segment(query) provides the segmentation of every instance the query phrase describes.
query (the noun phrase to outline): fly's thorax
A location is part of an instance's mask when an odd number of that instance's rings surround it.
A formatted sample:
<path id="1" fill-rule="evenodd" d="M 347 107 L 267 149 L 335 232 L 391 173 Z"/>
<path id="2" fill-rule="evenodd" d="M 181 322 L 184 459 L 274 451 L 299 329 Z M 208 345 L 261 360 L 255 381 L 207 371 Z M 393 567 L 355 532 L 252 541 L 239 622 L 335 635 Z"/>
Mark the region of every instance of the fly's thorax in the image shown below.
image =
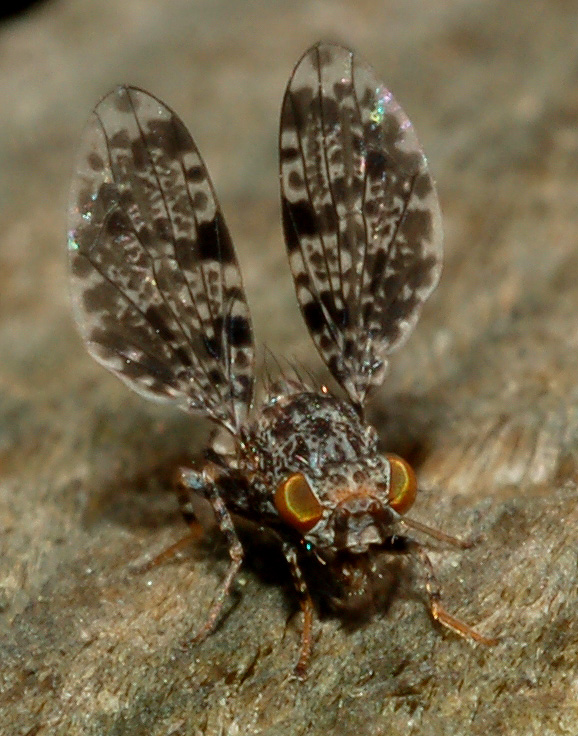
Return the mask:
<path id="1" fill-rule="evenodd" d="M 272 395 L 264 404 L 251 426 L 247 428 L 244 444 L 247 449 L 247 460 L 257 470 L 271 481 L 278 482 L 281 474 L 292 471 L 305 471 L 313 477 L 323 477 L 329 468 L 341 464 L 352 464 L 377 453 L 377 436 L 374 429 L 363 423 L 352 405 L 323 391 L 317 392 L 302 387 L 300 391 L 289 385 L 291 392 Z"/>

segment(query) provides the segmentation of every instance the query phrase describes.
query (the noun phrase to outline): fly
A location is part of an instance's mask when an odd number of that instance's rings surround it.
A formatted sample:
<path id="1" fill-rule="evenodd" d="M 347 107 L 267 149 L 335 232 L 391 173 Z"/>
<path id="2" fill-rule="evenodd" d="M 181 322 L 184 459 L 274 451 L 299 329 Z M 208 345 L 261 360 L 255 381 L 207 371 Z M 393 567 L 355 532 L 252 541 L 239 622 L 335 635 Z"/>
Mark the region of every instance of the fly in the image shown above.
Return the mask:
<path id="1" fill-rule="evenodd" d="M 493 642 L 444 610 L 430 561 L 422 545 L 404 533 L 409 529 L 464 548 L 469 545 L 405 516 L 417 496 L 416 474 L 404 458 L 379 452 L 377 433 L 363 418 L 367 397 L 385 378 L 390 353 L 406 341 L 439 278 L 442 260 L 442 227 L 438 200 L 426 160 L 409 119 L 371 68 L 353 52 L 336 44 L 318 43 L 302 56 L 291 75 L 282 104 L 279 144 L 282 217 L 288 257 L 300 309 L 315 345 L 344 395 L 335 395 L 324 386 L 319 391 L 297 376 L 267 382 L 264 400 L 255 402 L 254 342 L 250 316 L 237 257 L 204 162 L 188 130 L 172 110 L 153 95 L 134 87 L 120 86 L 97 103 L 83 136 L 70 198 L 68 242 L 75 318 L 90 354 L 138 393 L 210 418 L 229 439 L 230 449 L 209 448 L 202 470 L 181 469 L 180 503 L 187 521 L 194 523 L 194 500 L 199 495 L 210 503 L 229 548 L 230 564 L 197 640 L 213 630 L 245 554 L 234 521 L 239 517 L 267 528 L 277 541 L 289 565 L 304 617 L 297 674 L 304 678 L 311 651 L 313 605 L 304 569 L 317 564 L 321 576 L 346 594 L 363 589 L 381 553 L 410 552 L 423 568 L 432 617 L 457 633 L 488 645 Z"/>

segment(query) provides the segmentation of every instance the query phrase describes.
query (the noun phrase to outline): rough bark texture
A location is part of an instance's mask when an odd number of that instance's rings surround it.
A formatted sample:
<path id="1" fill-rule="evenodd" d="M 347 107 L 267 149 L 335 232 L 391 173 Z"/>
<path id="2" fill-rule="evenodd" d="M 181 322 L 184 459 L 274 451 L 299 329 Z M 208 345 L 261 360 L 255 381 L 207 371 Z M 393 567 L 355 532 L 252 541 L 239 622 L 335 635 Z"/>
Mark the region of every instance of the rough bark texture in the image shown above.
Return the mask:
<path id="1" fill-rule="evenodd" d="M 412 734 L 576 734 L 578 719 L 578 509 L 578 46 L 576 2 L 490 0 L 313 2 L 155 0 L 61 0 L 0 26 L 0 355 L 0 581 L 1 633 L 0 732 L 8 734 L 143 734 L 405 736 Z M 276 133 L 282 92 L 291 67 L 306 46 L 320 38 L 343 40 L 370 60 L 412 118 L 438 182 L 446 234 L 446 263 L 441 283 L 408 344 L 394 358 L 389 378 L 372 403 L 372 417 L 387 447 L 413 459 L 423 488 L 413 516 L 455 534 L 484 536 L 472 550 L 431 552 L 449 609 L 501 641 L 494 648 L 472 645 L 440 629 L 428 616 L 420 577 L 405 572 L 385 611 L 352 628 L 333 616 L 318 622 L 309 679 L 304 685 L 289 679 L 299 646 L 299 621 L 290 592 L 252 565 L 241 576 L 227 615 L 216 633 L 197 647 L 182 648 L 208 609 L 226 558 L 209 544 L 193 545 L 184 557 L 143 575 L 133 568 L 183 535 L 185 529 L 167 482 L 175 463 L 202 450 L 207 425 L 141 400 L 89 359 L 73 327 L 68 302 L 64 240 L 66 201 L 75 143 L 92 104 L 118 81 L 137 83 L 169 102 L 189 125 L 208 164 L 239 252 L 258 338 L 276 352 L 300 359 L 316 373 L 322 368 L 300 321 L 281 241 L 277 186 Z"/>

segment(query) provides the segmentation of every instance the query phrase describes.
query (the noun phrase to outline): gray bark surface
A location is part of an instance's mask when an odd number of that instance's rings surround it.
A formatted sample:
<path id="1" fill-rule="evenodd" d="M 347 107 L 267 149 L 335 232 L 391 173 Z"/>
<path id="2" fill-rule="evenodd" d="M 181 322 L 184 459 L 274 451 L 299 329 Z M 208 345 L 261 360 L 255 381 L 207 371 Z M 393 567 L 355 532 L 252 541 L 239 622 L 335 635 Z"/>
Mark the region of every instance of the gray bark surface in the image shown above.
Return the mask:
<path id="1" fill-rule="evenodd" d="M 166 735 L 377 736 L 511 734 L 572 735 L 578 733 L 578 489 L 578 7 L 570 0 L 517 3 L 496 0 L 284 2 L 217 0 L 84 0 L 59 0 L 0 26 L 0 734 Z M 144 401 L 89 359 L 74 328 L 69 307 L 64 241 L 67 194 L 79 132 L 95 102 L 119 81 L 140 85 L 170 103 L 190 128 L 208 165 L 238 251 L 258 342 L 325 375 L 298 313 L 282 242 L 277 189 L 277 127 L 282 94 L 292 66 L 307 46 L 322 37 L 355 47 L 377 69 L 415 125 L 438 185 L 444 218 L 446 260 L 441 282 L 408 343 L 392 357 L 390 375 L 371 403 L 370 416 L 387 448 L 414 460 L 422 489 L 411 515 L 425 523 L 463 537 L 481 535 L 479 543 L 467 552 L 434 548 L 431 553 L 447 609 L 500 641 L 496 647 L 476 646 L 443 630 L 430 619 L 421 578 L 406 568 L 384 611 L 355 627 L 336 616 L 317 621 L 309 678 L 303 685 L 290 678 L 298 652 L 300 618 L 282 569 L 277 580 L 259 573 L 259 561 L 244 568 L 218 630 L 201 644 L 185 647 L 207 612 L 227 557 L 211 540 L 191 545 L 180 558 L 142 574 L 136 568 L 186 533 L 168 479 L 181 460 L 200 456 L 209 424 Z"/>

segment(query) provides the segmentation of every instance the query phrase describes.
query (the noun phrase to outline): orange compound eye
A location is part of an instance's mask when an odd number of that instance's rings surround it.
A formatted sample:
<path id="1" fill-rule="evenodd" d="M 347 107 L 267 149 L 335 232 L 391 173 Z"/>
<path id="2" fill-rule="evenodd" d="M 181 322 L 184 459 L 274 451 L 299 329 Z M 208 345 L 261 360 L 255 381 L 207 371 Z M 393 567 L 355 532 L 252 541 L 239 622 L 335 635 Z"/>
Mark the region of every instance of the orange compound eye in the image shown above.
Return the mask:
<path id="1" fill-rule="evenodd" d="M 284 521 L 302 533 L 309 531 L 321 518 L 323 508 L 312 491 L 303 473 L 295 473 L 279 484 L 274 499 L 277 510 Z"/>
<path id="2" fill-rule="evenodd" d="M 401 514 L 405 513 L 413 504 L 415 500 L 417 492 L 417 482 L 415 474 L 410 465 L 400 457 L 389 453 L 385 458 L 389 461 L 391 470 L 389 492 L 389 504 L 395 511 Z"/>

